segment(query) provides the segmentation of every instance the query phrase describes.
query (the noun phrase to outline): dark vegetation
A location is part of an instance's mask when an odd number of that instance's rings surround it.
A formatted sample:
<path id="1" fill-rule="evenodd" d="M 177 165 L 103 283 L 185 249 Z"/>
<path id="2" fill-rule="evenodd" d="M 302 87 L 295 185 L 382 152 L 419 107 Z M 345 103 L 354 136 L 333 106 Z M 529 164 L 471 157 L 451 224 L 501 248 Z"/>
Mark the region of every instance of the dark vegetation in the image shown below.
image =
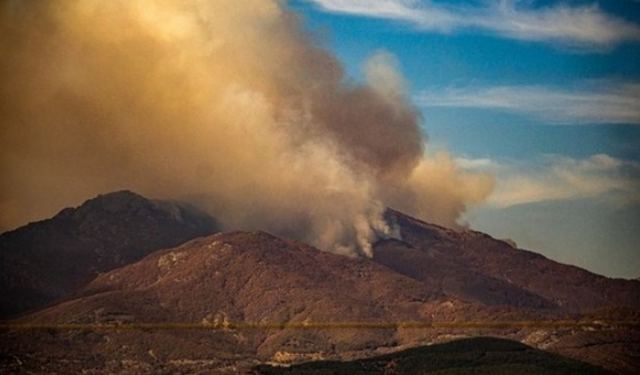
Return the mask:
<path id="1" fill-rule="evenodd" d="M 502 375 L 569 374 L 582 375 L 611 374 L 603 369 L 581 362 L 533 348 L 517 342 L 496 338 L 480 337 L 476 338 L 460 340 L 438 345 L 418 347 L 391 354 L 371 358 L 349 361 L 319 361 L 293 365 L 289 367 L 262 365 L 254 367 L 254 373 L 263 375 L 282 374 L 293 375 L 298 374 L 321 375 L 385 374 L 431 374 L 436 375 L 473 374 Z"/>

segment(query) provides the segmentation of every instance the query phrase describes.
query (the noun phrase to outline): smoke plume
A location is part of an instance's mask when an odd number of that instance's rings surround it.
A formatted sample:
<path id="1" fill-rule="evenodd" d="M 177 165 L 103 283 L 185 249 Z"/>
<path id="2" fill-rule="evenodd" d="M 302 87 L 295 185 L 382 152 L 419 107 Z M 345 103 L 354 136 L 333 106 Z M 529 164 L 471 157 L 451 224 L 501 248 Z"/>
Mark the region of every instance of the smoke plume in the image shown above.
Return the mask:
<path id="1" fill-rule="evenodd" d="M 425 139 L 420 129 L 420 115 L 410 102 L 392 56 L 379 52 L 365 65 L 367 83 L 349 83 L 335 57 L 304 32 L 296 16 L 277 0 L 110 0 L 67 0 L 35 1 L 8 0 L 0 3 L 0 122 L 0 213 L 0 228 L 14 227 L 101 192 L 127 188 L 149 196 L 187 199 L 207 208 L 228 228 L 263 229 L 305 240 L 319 247 L 345 254 L 369 253 L 371 241 L 392 231 L 381 218 L 386 205 L 451 227 L 468 205 L 483 201 L 492 188 L 491 177 L 463 173 L 446 154 L 425 157 Z"/>

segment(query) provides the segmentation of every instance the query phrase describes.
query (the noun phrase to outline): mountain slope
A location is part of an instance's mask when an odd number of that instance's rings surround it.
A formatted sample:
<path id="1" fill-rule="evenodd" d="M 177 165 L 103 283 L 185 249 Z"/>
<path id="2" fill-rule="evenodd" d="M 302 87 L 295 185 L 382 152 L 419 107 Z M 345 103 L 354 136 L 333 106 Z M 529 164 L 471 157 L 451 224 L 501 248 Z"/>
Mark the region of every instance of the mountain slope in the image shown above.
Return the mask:
<path id="1" fill-rule="evenodd" d="M 153 201 L 126 190 L 99 196 L 86 202 L 79 207 L 65 209 L 51 219 L 36 222 L 0 235 L 0 265 L 2 272 L 0 279 L 0 317 L 18 313 L 45 305 L 54 300 L 68 296 L 81 288 L 98 274 L 132 262 L 157 249 L 174 246 L 192 238 L 217 232 L 217 225 L 214 219 L 189 206 L 167 201 Z"/>
<path id="2" fill-rule="evenodd" d="M 594 274 L 578 267 L 558 263 L 533 252 L 515 248 L 506 242 L 495 239 L 483 233 L 469 230 L 456 231 L 420 221 L 393 210 L 388 210 L 386 214 L 387 220 L 397 226 L 403 241 L 386 240 L 378 242 L 374 247 L 374 260 L 398 272 L 432 285 L 438 285 L 444 293 L 490 305 L 510 305 L 520 307 L 554 309 L 576 312 L 624 306 L 640 310 L 640 282 L 633 280 L 613 279 Z"/>
<path id="3" fill-rule="evenodd" d="M 606 296 L 596 304 L 583 304 L 587 292 L 597 296 L 603 290 L 592 289 L 594 283 L 576 284 L 573 271 L 597 282 L 609 293 L 617 293 L 608 279 L 550 261 L 533 253 L 517 249 L 477 232 L 458 232 L 424 223 L 391 210 L 388 218 L 401 230 L 402 240 L 384 240 L 374 245 L 374 259 L 354 259 L 320 251 L 305 244 L 260 232 L 229 232 L 198 238 L 173 248 L 155 251 L 140 260 L 98 276 L 74 297 L 11 322 L 22 324 L 88 324 L 88 329 L 5 330 L 0 337 L 0 371 L 32 371 L 77 372 L 88 369 L 100 373 L 128 372 L 141 373 L 174 372 L 246 371 L 259 362 L 295 363 L 312 360 L 346 360 L 393 352 L 411 347 L 448 341 L 456 338 L 489 335 L 505 337 L 622 372 L 637 373 L 640 338 L 639 327 L 569 328 L 546 327 L 417 329 L 397 326 L 375 327 L 375 323 L 408 322 L 530 321 L 579 318 L 575 311 L 601 305 L 620 297 Z M 622 309 L 589 313 L 586 320 L 617 319 L 625 315 L 637 320 L 638 314 Z M 575 306 L 560 306 L 548 281 L 559 283 L 566 277 L 566 284 L 558 287 L 562 296 L 575 291 Z M 298 328 L 231 327 L 228 323 L 296 323 Z M 526 273 L 523 267 L 533 267 L 529 277 L 534 278 L 541 266 L 560 274 L 544 275 L 543 282 L 511 275 L 515 272 Z M 313 323 L 350 323 L 372 323 L 368 329 L 314 327 Z M 124 324 L 124 330 L 100 330 L 102 324 Z M 180 329 L 175 323 L 196 324 L 195 329 Z M 152 322 L 157 328 L 135 326 Z M 634 284 L 623 284 L 633 292 Z"/>
<path id="4" fill-rule="evenodd" d="M 425 285 L 366 259 L 352 259 L 321 251 L 297 242 L 283 239 L 261 232 L 232 232 L 199 238 L 172 249 L 160 250 L 135 263 L 98 276 L 76 299 L 66 301 L 20 319 L 18 323 L 39 324 L 79 323 L 83 324 L 192 323 L 220 324 L 226 321 L 267 323 L 296 322 L 382 322 L 403 321 L 426 316 L 425 306 L 433 304 L 431 311 L 438 309 L 438 300 L 445 297 L 431 291 Z M 353 330 L 292 329 L 267 329 L 183 330 L 162 329 L 115 332 L 105 331 L 35 331 L 31 332 L 9 331 L 2 334 L 0 350 L 5 359 L 0 369 L 36 369 L 44 363 L 49 371 L 68 371 L 95 368 L 103 372 L 141 371 L 158 372 L 167 366 L 172 371 L 211 371 L 225 366 L 248 369 L 259 360 L 294 360 L 314 358 L 350 358 L 351 353 L 370 355 L 380 348 L 395 348 L 404 339 L 393 329 Z"/>
<path id="5" fill-rule="evenodd" d="M 112 321 L 114 316 L 126 317 L 125 323 L 164 322 L 213 323 L 222 321 L 274 323 L 289 322 L 383 322 L 404 321 L 423 316 L 424 302 L 443 298 L 422 284 L 365 259 L 353 259 L 317 250 L 301 243 L 279 238 L 263 232 L 230 232 L 197 239 L 175 248 L 156 252 L 135 263 L 101 275 L 87 286 L 80 298 L 62 303 L 28 317 L 28 322 L 89 323 Z M 277 350 L 286 350 L 290 346 L 298 352 L 304 352 L 307 346 L 314 351 L 339 351 L 365 349 L 370 341 L 379 346 L 387 342 L 393 344 L 393 331 L 381 331 L 368 333 L 354 332 L 325 334 L 310 331 L 305 333 L 306 339 L 289 340 L 300 332 L 283 331 L 256 338 L 255 348 L 258 354 L 270 356 Z"/>

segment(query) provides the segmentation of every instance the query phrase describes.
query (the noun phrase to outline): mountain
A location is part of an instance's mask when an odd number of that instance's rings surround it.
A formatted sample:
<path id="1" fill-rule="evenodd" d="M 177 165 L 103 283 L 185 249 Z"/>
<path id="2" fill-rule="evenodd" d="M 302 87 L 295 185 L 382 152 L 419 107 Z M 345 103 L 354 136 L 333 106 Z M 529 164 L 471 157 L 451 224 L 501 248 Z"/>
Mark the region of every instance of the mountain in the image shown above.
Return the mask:
<path id="1" fill-rule="evenodd" d="M 0 235 L 0 264 L 2 271 L 0 278 L 0 318 L 43 306 L 57 299 L 66 297 L 81 289 L 98 274 L 138 260 L 155 250 L 175 246 L 187 240 L 216 232 L 218 227 L 214 219 L 194 208 L 177 202 L 150 200 L 129 191 L 122 191 L 99 196 L 84 203 L 76 208 L 66 208 L 51 219 L 36 222 Z"/>
<path id="2" fill-rule="evenodd" d="M 582 312 L 618 306 L 640 309 L 640 283 L 636 280 L 613 279 L 598 275 L 577 267 L 559 263 L 533 252 L 516 248 L 511 243 L 495 239 L 483 233 L 470 230 L 457 231 L 424 222 L 392 210 L 388 210 L 385 217 L 399 229 L 402 240 L 384 240 L 374 244 L 374 260 L 400 273 L 433 286 L 438 285 L 443 293 L 488 305 L 508 305 L 527 308 L 560 310 L 570 312 Z"/>
<path id="3" fill-rule="evenodd" d="M 77 299 L 66 301 L 26 317 L 24 321 L 32 323 L 164 323 L 182 322 L 195 323 L 246 322 L 272 323 L 337 322 L 381 322 L 405 321 L 419 317 L 426 318 L 425 303 L 447 298 L 432 291 L 425 285 L 366 259 L 349 258 L 318 250 L 301 243 L 281 238 L 262 232 L 229 232 L 196 239 L 175 248 L 158 251 L 135 263 L 101 275 L 88 285 Z M 393 332 L 381 330 L 370 333 L 354 332 L 327 336 L 320 332 L 305 331 L 304 338 L 297 337 L 300 332 L 272 332 L 267 336 L 258 333 L 252 348 L 260 357 L 269 358 L 279 350 L 341 352 L 368 349 L 369 343 L 395 345 Z M 240 341 L 247 342 L 253 336 L 252 332 Z"/>
<path id="4" fill-rule="evenodd" d="M 533 348 L 514 341 L 487 337 L 457 340 L 448 343 L 414 348 L 386 355 L 350 361 L 319 361 L 287 366 L 258 365 L 253 369 L 256 374 L 266 375 L 287 374 L 293 375 L 300 374 L 316 375 L 325 374 L 343 375 L 362 374 L 435 374 L 441 375 L 470 374 L 502 374 L 517 375 L 546 374 L 603 375 L 612 373 L 601 368 Z"/>
<path id="5" fill-rule="evenodd" d="M 247 370 L 258 361 L 297 361 L 318 358 L 353 358 L 377 354 L 435 340 L 441 331 L 417 331 L 403 328 L 343 329 L 304 328 L 305 323 L 325 323 L 364 322 L 372 325 L 411 321 L 448 321 L 468 316 L 484 319 L 500 317 L 533 319 L 536 315 L 510 309 L 492 308 L 460 301 L 441 294 L 424 283 L 400 274 L 368 259 L 345 257 L 318 250 L 302 243 L 277 237 L 263 232 L 228 232 L 196 239 L 174 248 L 157 251 L 134 263 L 98 276 L 78 296 L 14 321 L 23 324 L 114 324 L 137 325 L 166 323 L 168 328 L 117 331 L 9 331 L 2 338 L 1 352 L 6 354 L 5 370 L 10 371 L 17 357 L 23 366 L 40 366 L 45 362 L 49 371 L 94 368 L 109 372 L 134 371 L 133 364 L 154 372 L 166 369 L 173 371 L 208 371 L 226 366 Z M 300 329 L 247 329 L 230 327 L 222 330 L 173 330 L 171 324 L 186 323 L 221 325 L 226 322 L 291 323 L 303 325 Z"/>
<path id="6" fill-rule="evenodd" d="M 383 326 L 391 322 L 521 321 L 567 318 L 554 310 L 486 305 L 444 294 L 441 290 L 368 259 L 354 259 L 320 251 L 302 243 L 277 237 L 263 232 L 228 232 L 196 239 L 174 248 L 156 251 L 139 261 L 98 276 L 76 297 L 24 317 L 11 323 L 63 327 L 32 331 L 10 330 L 0 338 L 0 371 L 45 369 L 56 372 L 70 372 L 92 369 L 98 372 L 171 372 L 248 371 L 254 365 L 265 362 L 290 363 L 321 359 L 346 360 L 373 356 L 430 343 L 442 342 L 461 337 L 491 334 L 526 342 L 598 364 L 609 363 L 609 368 L 634 373 L 633 356 L 640 351 L 637 330 L 612 327 L 604 333 L 587 329 L 526 327 L 502 329 L 418 329 Z M 313 323 L 350 323 L 369 323 L 369 329 L 342 327 L 316 328 Z M 234 325 L 238 323 L 277 324 L 270 328 Z M 100 329 L 103 324 L 130 327 L 120 330 Z M 80 328 L 64 329 L 64 324 L 81 324 Z M 276 326 L 281 323 L 298 325 L 290 328 Z M 610 363 L 613 355 L 620 362 Z"/>
<path id="7" fill-rule="evenodd" d="M 640 320 L 636 297 L 639 282 L 608 279 L 575 267 L 559 264 L 532 252 L 519 249 L 481 233 L 468 230 L 456 231 L 426 223 L 389 209 L 385 219 L 402 234 L 398 239 L 384 239 L 374 244 L 374 258 L 350 258 L 324 252 L 300 242 L 261 232 L 228 232 L 200 237 L 170 248 L 124 257 L 130 263 L 100 274 L 77 293 L 54 304 L 8 323 L 42 326 L 31 331 L 7 325 L 0 334 L 0 372 L 92 372 L 97 373 L 248 372 L 258 364 L 269 362 L 283 364 L 322 360 L 351 360 L 393 353 L 409 348 L 476 336 L 498 336 L 623 373 L 639 372 L 640 332 L 638 325 L 605 325 L 601 328 L 544 326 L 440 328 L 418 328 L 389 324 L 398 322 L 449 323 L 583 319 L 587 321 Z M 95 243 L 120 244 L 121 232 L 108 230 L 112 224 L 126 233 L 133 225 L 117 226 L 122 217 L 139 218 L 137 234 L 140 246 L 167 235 L 152 217 L 166 217 L 166 206 L 128 193 L 119 193 L 161 212 L 151 215 L 134 215 L 138 203 L 124 204 L 110 220 L 89 220 L 96 212 L 109 211 L 103 202 L 87 216 L 78 216 L 75 227 L 90 227 Z M 114 255 L 137 248 L 115 247 Z M 78 235 L 59 232 L 72 240 Z M 29 268 L 16 267 L 29 275 Z M 165 230 L 176 230 L 172 223 Z"/>

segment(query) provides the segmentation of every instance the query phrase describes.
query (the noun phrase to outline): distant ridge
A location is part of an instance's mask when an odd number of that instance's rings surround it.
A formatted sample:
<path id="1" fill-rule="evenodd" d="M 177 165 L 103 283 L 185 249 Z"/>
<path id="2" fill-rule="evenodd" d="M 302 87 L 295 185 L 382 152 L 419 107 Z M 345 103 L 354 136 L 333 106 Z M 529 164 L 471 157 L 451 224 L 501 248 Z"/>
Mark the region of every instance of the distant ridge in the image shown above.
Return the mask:
<path id="1" fill-rule="evenodd" d="M 119 191 L 98 196 L 75 208 L 65 208 L 53 218 L 32 223 L 0 235 L 0 266 L 2 270 L 0 281 L 0 317 L 12 315 L 45 305 L 57 299 L 66 297 L 77 291 L 99 274 L 132 262 L 157 249 L 174 246 L 192 238 L 213 233 L 219 229 L 213 218 L 188 205 L 169 201 L 151 200 L 129 191 Z"/>
<path id="2" fill-rule="evenodd" d="M 99 373 L 173 373 L 245 372 L 262 362 L 289 364 L 320 360 L 352 360 L 465 337 L 495 335 L 623 373 L 634 374 L 639 372 L 640 334 L 637 281 L 610 279 L 576 267 L 558 263 L 476 231 L 449 229 L 422 221 L 389 209 L 385 219 L 399 230 L 398 239 L 384 239 L 373 244 L 373 258 L 350 258 L 318 250 L 301 242 L 258 231 L 250 232 L 236 231 L 197 236 L 216 229 L 214 220 L 192 208 L 174 203 L 149 200 L 130 192 L 119 192 L 92 199 L 78 208 L 64 210 L 54 218 L 22 228 L 11 242 L 1 236 L 15 250 L 25 248 L 31 259 L 10 263 L 12 274 L 28 280 L 61 282 L 50 275 L 71 275 L 60 264 L 87 264 L 70 293 L 45 307 L 10 321 L 0 334 L 0 372 L 79 372 L 89 367 Z M 565 321 L 594 322 L 589 325 L 537 325 L 528 323 Z M 21 330 L 20 324 L 53 328 Z M 411 327 L 397 322 L 420 322 L 422 327 Z M 485 326 L 463 326 L 470 322 L 487 322 Z M 104 272 L 94 271 L 105 264 L 113 269 Z M 630 324 L 607 324 L 621 320 Z M 51 261 L 63 258 L 74 262 Z M 65 271 L 48 273 L 42 269 Z M 116 327 L 103 331 L 100 326 Z"/>
<path id="3" fill-rule="evenodd" d="M 383 240 L 374 244 L 374 260 L 400 273 L 434 286 L 439 286 L 442 292 L 466 300 L 476 301 L 486 305 L 508 305 L 516 307 L 574 312 L 581 312 L 616 307 L 640 309 L 640 284 L 632 280 L 614 279 L 596 274 L 572 265 L 561 264 L 532 251 L 515 248 L 512 243 L 495 239 L 484 233 L 471 230 L 458 231 L 427 223 L 391 209 L 386 212 L 387 220 L 395 224 L 399 229 L 402 240 Z"/>

